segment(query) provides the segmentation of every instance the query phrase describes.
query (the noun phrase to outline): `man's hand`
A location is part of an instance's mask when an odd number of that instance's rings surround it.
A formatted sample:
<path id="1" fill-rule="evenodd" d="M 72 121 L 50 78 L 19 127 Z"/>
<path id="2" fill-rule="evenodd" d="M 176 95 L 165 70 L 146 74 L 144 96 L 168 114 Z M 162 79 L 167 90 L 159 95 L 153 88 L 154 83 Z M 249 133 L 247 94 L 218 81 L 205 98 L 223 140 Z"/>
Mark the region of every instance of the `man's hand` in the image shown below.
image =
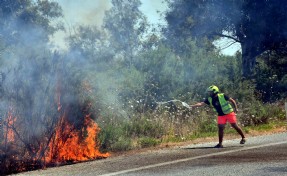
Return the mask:
<path id="1" fill-rule="evenodd" d="M 237 115 L 238 112 L 238 108 L 235 108 L 234 111 Z"/>

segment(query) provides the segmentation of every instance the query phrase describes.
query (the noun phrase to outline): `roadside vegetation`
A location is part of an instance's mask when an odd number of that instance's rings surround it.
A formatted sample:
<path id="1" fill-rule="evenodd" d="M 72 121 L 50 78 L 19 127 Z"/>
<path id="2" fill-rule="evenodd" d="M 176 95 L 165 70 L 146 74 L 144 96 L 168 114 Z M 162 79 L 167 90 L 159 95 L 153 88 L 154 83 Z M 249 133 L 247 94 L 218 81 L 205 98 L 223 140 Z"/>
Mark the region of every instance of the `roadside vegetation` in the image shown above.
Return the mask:
<path id="1" fill-rule="evenodd" d="M 284 104 L 286 100 L 284 92 L 278 93 L 277 90 L 270 93 L 259 88 L 259 86 L 273 83 L 273 88 L 283 86 L 280 80 L 275 81 L 271 79 L 265 79 L 266 82 L 256 81 L 263 77 L 272 77 L 273 73 L 271 71 L 265 75 L 257 74 L 255 79 L 251 80 L 247 80 L 241 77 L 240 70 L 241 72 L 240 52 L 235 56 L 223 56 L 216 52 L 208 52 L 191 42 L 192 54 L 184 57 L 180 57 L 173 53 L 169 48 L 162 46 L 147 52 L 142 53 L 137 60 L 134 67 L 128 68 L 120 68 L 124 74 L 122 77 L 123 81 L 117 86 L 125 88 L 118 92 L 121 96 L 121 102 L 125 102 L 124 104 L 125 110 L 123 114 L 113 112 L 111 109 L 102 109 L 102 111 L 108 110 L 105 116 L 100 116 L 97 121 L 101 128 L 99 139 L 103 151 L 120 151 L 155 146 L 163 143 L 188 141 L 203 137 L 208 137 L 217 135 L 216 115 L 210 107 L 188 109 L 182 105 L 180 101 L 184 101 L 189 104 L 201 101 L 206 97 L 206 87 L 212 84 L 218 85 L 221 91 L 234 98 L 237 102 L 239 107 L 239 111 L 237 115 L 239 123 L 247 133 L 253 130 L 270 130 L 279 127 L 284 127 L 286 119 L 285 115 Z M 259 73 L 267 70 L 266 65 L 262 67 L 259 63 L 256 69 Z M 269 99 L 264 102 L 265 94 L 273 94 L 269 97 L 275 98 L 275 101 Z M 226 129 L 226 133 L 232 133 L 235 131 Z M 169 100 L 181 100 L 179 101 L 167 102 Z M 165 58 L 164 61 L 157 58 Z M 114 68 L 115 73 L 119 72 Z"/>
<path id="2" fill-rule="evenodd" d="M 6 0 L 0 2 L 0 23 L 2 27 L 0 31 L 0 157 L 1 175 L 58 165 L 107 157 L 106 152 L 124 151 L 155 146 L 171 142 L 191 141 L 197 138 L 217 135 L 216 115 L 210 107 L 188 109 L 181 102 L 192 104 L 203 100 L 206 96 L 206 88 L 214 84 L 223 92 L 235 99 L 239 107 L 238 120 L 243 129 L 247 133 L 253 130 L 268 130 L 280 127 L 286 127 L 286 113 L 283 106 L 287 99 L 287 59 L 285 34 L 287 14 L 282 1 L 269 1 L 233 0 L 223 4 L 231 6 L 224 8 L 221 0 L 207 1 L 178 1 L 166 0 L 170 8 L 165 14 L 166 26 L 151 26 L 139 8 L 142 0 L 111 0 L 112 7 L 106 11 L 101 26 L 75 26 L 65 30 L 70 33 L 66 38 L 67 51 L 52 49 L 49 39 L 58 31 L 64 31 L 62 10 L 57 1 L 41 0 L 37 1 L 31 0 L 20 1 Z M 242 51 L 230 56 L 223 55 L 213 43 L 223 36 L 233 39 L 244 47 Z M 243 19 L 232 16 L 221 9 L 228 9 L 233 14 L 241 15 L 253 19 L 252 23 Z M 209 18 L 201 18 L 202 13 L 190 14 L 203 11 Z M 274 14 L 278 16 L 277 21 L 268 18 Z M 216 10 L 208 13 L 202 10 Z M 266 22 L 275 23 L 262 26 Z M 227 128 L 226 133 L 234 133 Z M 233 35 L 226 36 L 226 32 Z M 242 25 L 246 31 L 242 31 Z"/>

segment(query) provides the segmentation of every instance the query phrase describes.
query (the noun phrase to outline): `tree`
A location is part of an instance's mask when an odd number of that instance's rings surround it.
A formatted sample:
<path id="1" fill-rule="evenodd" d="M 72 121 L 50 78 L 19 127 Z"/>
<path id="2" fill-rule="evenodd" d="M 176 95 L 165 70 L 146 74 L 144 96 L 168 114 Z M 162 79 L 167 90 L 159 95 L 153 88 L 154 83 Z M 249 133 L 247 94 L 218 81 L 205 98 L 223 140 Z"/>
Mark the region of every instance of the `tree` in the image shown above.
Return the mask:
<path id="1" fill-rule="evenodd" d="M 58 18 L 62 16 L 62 10 L 58 3 L 47 0 L 39 0 L 35 1 L 31 0 L 2 0 L 0 3 L 0 24 L 2 27 L 0 31 L 1 38 L 7 45 L 19 43 L 19 42 L 24 43 L 31 45 L 31 41 L 40 42 L 38 41 L 48 42 L 49 36 L 58 30 L 59 30 L 59 26 L 54 26 L 51 24 L 52 20 Z"/>
<path id="2" fill-rule="evenodd" d="M 104 19 L 104 23 L 103 28 L 108 30 L 111 40 L 111 47 L 115 49 L 117 54 L 122 54 L 128 65 L 131 65 L 133 57 L 141 46 L 141 40 L 144 35 L 146 31 L 147 25 L 146 18 L 143 14 L 139 9 L 141 2 L 140 0 L 132 0 L 128 1 L 122 0 L 112 0 L 113 7 L 108 11 L 107 11 Z"/>
<path id="3" fill-rule="evenodd" d="M 256 88 L 260 94 L 259 94 L 261 99 L 265 102 L 275 101 L 282 98 L 286 97 L 287 87 L 287 69 L 286 71 L 287 65 L 287 57 L 286 53 L 270 52 L 265 52 L 257 58 L 258 63 L 255 68 L 256 72 L 255 74 L 256 84 Z"/>
<path id="4" fill-rule="evenodd" d="M 252 74 L 256 61 L 257 56 L 268 50 L 279 51 L 286 49 L 287 43 L 287 36 L 284 32 L 287 26 L 287 13 L 285 9 L 287 3 L 286 1 L 268 0 L 214 0 L 210 1 L 202 0 L 182 0 L 178 1 L 170 0 L 166 0 L 169 4 L 170 10 L 166 13 L 167 27 L 164 32 L 164 34 L 171 42 L 188 39 L 189 37 L 196 38 L 201 38 L 206 37 L 212 41 L 220 37 L 226 37 L 240 43 L 242 48 L 242 54 L 243 76 L 248 78 Z"/>
<path id="5" fill-rule="evenodd" d="M 97 71 L 106 70 L 106 67 L 111 60 L 113 59 L 114 55 L 114 49 L 110 47 L 110 42 L 107 35 L 104 31 L 105 30 L 100 30 L 95 26 L 80 26 L 75 30 L 75 34 L 72 35 L 67 38 L 70 50 L 71 51 L 75 52 L 76 51 L 83 57 L 89 60 L 90 63 L 93 64 L 93 69 L 97 68 L 96 69 Z"/>

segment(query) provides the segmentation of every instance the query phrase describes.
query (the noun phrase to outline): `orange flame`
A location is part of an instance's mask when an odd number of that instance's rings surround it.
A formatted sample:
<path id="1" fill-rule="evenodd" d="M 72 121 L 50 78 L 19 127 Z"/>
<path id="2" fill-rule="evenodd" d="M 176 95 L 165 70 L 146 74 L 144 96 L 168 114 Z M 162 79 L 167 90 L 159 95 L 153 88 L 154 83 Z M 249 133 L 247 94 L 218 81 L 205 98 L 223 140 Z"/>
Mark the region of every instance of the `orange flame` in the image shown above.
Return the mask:
<path id="1" fill-rule="evenodd" d="M 15 141 L 15 134 L 13 130 L 14 124 L 16 120 L 16 117 L 13 116 L 11 111 L 9 111 L 8 114 L 8 116 L 6 120 L 7 127 L 6 128 L 6 132 L 7 142 L 11 142 Z"/>
<path id="2" fill-rule="evenodd" d="M 51 163 L 58 162 L 62 163 L 68 161 L 85 161 L 100 158 L 105 158 L 109 156 L 108 152 L 105 154 L 101 153 L 97 147 L 97 143 L 96 138 L 99 128 L 95 122 L 88 116 L 85 117 L 84 125 L 86 129 L 86 133 L 85 138 L 81 136 L 79 131 L 75 130 L 74 126 L 68 123 L 63 116 L 60 121 L 56 129 L 55 139 L 49 143 L 50 150 L 46 158 L 46 161 Z"/>

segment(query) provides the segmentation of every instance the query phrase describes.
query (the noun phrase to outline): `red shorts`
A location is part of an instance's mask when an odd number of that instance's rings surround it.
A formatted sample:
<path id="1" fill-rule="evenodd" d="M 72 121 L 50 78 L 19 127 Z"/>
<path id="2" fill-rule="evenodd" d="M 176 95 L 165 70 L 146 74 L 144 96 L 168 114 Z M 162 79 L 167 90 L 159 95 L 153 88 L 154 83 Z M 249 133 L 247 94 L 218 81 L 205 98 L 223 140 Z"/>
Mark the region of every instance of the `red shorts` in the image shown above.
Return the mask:
<path id="1" fill-rule="evenodd" d="M 236 116 L 234 112 L 232 112 L 223 116 L 218 116 L 217 121 L 218 124 L 226 124 L 226 122 L 232 123 L 236 123 L 237 119 L 236 120 Z"/>

